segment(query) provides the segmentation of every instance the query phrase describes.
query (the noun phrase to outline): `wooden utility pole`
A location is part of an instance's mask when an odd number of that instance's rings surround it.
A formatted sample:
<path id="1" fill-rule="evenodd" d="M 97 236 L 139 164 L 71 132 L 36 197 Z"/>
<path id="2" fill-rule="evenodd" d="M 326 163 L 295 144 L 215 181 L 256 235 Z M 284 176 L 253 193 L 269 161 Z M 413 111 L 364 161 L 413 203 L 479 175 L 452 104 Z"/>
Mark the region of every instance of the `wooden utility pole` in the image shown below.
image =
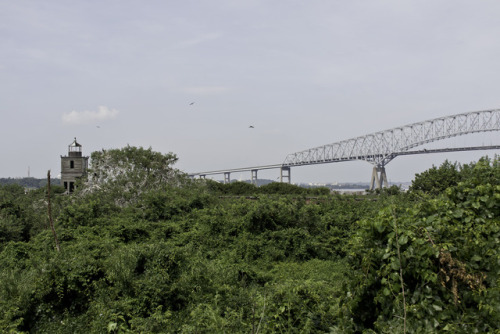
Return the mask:
<path id="1" fill-rule="evenodd" d="M 56 245 L 56 248 L 58 252 L 60 251 L 60 247 L 59 243 L 54 226 L 51 209 L 51 200 L 50 175 L 50 171 L 49 169 L 47 176 L 47 182 L 48 180 L 47 188 L 48 196 L 48 213 L 49 221 L 52 232 L 53 233 Z"/>

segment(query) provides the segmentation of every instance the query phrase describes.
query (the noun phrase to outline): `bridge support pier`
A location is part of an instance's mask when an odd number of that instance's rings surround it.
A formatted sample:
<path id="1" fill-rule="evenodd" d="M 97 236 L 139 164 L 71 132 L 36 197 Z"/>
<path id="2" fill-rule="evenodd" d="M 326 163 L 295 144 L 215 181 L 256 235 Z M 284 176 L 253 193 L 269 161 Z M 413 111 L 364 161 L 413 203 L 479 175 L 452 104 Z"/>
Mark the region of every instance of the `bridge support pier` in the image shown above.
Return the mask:
<path id="1" fill-rule="evenodd" d="M 224 175 L 224 184 L 229 184 L 230 182 L 230 172 L 225 172 Z"/>
<path id="2" fill-rule="evenodd" d="M 253 169 L 252 171 L 251 169 L 251 183 L 255 185 L 257 185 L 257 174 L 258 170 L 257 169 Z"/>
<path id="3" fill-rule="evenodd" d="M 291 172 L 290 167 L 281 167 L 280 172 L 280 182 L 284 183 L 284 179 L 287 179 L 287 183 L 291 184 Z"/>
<path id="4" fill-rule="evenodd" d="M 389 186 L 384 166 L 374 166 L 372 174 L 372 176 L 370 184 L 370 190 L 374 190 L 375 186 L 375 184 L 377 189 L 381 189 L 383 186 L 387 187 Z"/>

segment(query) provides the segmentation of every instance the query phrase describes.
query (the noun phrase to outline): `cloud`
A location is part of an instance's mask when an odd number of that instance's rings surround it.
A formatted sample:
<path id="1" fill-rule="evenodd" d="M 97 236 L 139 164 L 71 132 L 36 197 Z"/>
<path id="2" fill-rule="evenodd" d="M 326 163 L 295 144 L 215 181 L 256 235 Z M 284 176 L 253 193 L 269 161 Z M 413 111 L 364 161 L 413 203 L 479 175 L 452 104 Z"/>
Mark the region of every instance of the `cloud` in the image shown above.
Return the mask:
<path id="1" fill-rule="evenodd" d="M 97 111 L 84 111 L 80 112 L 76 111 L 72 111 L 68 113 L 64 113 L 62 116 L 63 123 L 68 124 L 86 124 L 113 119 L 117 117 L 119 113 L 119 111 L 115 109 L 111 109 L 105 106 L 99 106 Z"/>

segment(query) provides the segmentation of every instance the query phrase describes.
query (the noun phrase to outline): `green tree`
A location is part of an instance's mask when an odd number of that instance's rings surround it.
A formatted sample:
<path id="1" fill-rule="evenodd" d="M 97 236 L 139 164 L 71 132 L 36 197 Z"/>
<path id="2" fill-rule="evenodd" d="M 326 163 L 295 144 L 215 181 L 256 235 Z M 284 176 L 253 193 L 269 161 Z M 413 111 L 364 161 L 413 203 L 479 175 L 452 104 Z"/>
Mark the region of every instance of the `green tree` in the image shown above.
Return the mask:
<path id="1" fill-rule="evenodd" d="M 500 161 L 498 155 L 491 159 L 487 157 L 482 157 L 479 161 L 468 164 L 463 165 L 460 171 L 461 181 L 466 183 L 472 186 L 476 186 L 482 184 L 500 185 Z"/>
<path id="2" fill-rule="evenodd" d="M 35 235 L 46 227 L 47 208 L 46 203 L 46 189 L 42 188 L 26 192 L 24 188 L 17 184 L 9 184 L 11 185 L 0 186 L 0 248 L 4 247 L 6 241 L 28 241 Z M 57 186 L 52 191 L 54 195 L 62 188 Z M 55 206 L 60 202 L 59 198 Z"/>
<path id="3" fill-rule="evenodd" d="M 461 165 L 455 162 L 453 164 L 447 160 L 438 168 L 434 166 L 430 169 L 422 173 L 416 175 L 410 187 L 410 192 L 414 192 L 421 191 L 433 195 L 442 194 L 446 188 L 456 186 L 459 182 L 464 182 L 472 186 L 476 186 L 482 184 L 491 184 L 493 185 L 500 184 L 500 162 L 498 157 L 491 159 L 487 157 L 482 157 L 479 161 Z"/>
<path id="4" fill-rule="evenodd" d="M 135 202 L 141 194 L 146 191 L 173 186 L 178 186 L 187 182 L 187 176 L 172 166 L 179 160 L 176 155 L 172 153 L 164 154 L 140 147 L 127 146 L 121 149 L 117 149 L 97 151 L 91 154 L 91 167 L 88 174 L 87 179 L 83 180 L 83 185 L 80 194 L 87 194 L 97 192 L 105 193 L 114 198 L 115 204 L 122 206 L 128 203 Z"/>
<path id="5" fill-rule="evenodd" d="M 460 171 L 459 173 L 460 166 L 456 162 L 452 163 L 446 160 L 438 168 L 434 166 L 431 168 L 419 174 L 416 174 L 411 186 L 410 187 L 410 191 L 422 191 L 434 195 L 441 193 L 448 187 L 457 185 L 461 178 Z"/>

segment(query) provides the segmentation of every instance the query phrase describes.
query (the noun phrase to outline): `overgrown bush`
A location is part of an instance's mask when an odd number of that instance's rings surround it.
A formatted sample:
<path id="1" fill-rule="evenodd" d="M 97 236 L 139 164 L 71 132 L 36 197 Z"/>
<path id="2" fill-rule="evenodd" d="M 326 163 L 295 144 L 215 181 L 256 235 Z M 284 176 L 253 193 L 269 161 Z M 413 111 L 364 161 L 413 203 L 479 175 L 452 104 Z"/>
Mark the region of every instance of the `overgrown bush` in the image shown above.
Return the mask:
<path id="1" fill-rule="evenodd" d="M 276 184 L 258 188 L 247 184 L 226 185 L 208 181 L 191 181 L 161 164 L 153 165 L 146 159 L 165 159 L 150 150 L 127 148 L 114 152 L 102 162 L 116 162 L 120 167 L 110 174 L 105 164 L 97 169 L 117 177 L 91 186 L 84 182 L 72 196 L 51 193 L 56 230 L 60 243 L 60 252 L 56 251 L 53 233 L 47 227 L 47 194 L 44 188 L 26 193 L 17 186 L 0 187 L 0 332 L 11 333 L 264 333 L 459 332 L 493 332 L 499 330 L 500 224 L 498 161 L 484 160 L 459 168 L 457 182 L 434 193 L 415 189 L 408 195 L 394 189 L 365 197 L 330 195 L 322 190 L 315 195 L 309 190 L 286 184 Z M 173 178 L 164 183 L 159 181 L 166 175 Z M 166 156 L 168 164 L 174 162 L 173 156 Z M 134 166 L 124 167 L 127 160 Z"/>
<path id="2" fill-rule="evenodd" d="M 500 235 L 500 187 L 488 184 L 475 186 L 461 184 L 447 189 L 444 197 L 428 200 L 413 207 L 405 208 L 391 205 L 381 211 L 375 218 L 361 220 L 357 231 L 347 247 L 349 256 L 356 271 L 349 295 L 345 302 L 346 319 L 350 319 L 344 330 L 359 330 L 372 329 L 378 332 L 392 332 L 400 329 L 409 332 L 490 332 L 499 330 L 500 318 L 497 311 L 500 306 L 500 290 L 497 283 L 500 276 L 500 252 L 498 246 Z"/>

